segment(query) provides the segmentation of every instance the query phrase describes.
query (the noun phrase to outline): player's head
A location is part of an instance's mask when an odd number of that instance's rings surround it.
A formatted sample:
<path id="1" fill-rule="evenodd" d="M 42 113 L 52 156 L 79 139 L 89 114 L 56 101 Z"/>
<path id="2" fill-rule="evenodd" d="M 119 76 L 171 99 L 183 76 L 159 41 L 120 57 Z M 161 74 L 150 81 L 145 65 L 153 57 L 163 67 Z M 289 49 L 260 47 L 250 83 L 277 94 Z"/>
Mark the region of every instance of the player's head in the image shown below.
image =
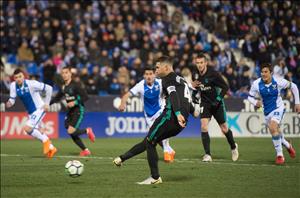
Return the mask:
<path id="1" fill-rule="evenodd" d="M 25 77 L 24 78 L 24 74 L 22 70 L 18 68 L 18 69 L 15 70 L 13 74 L 14 79 L 18 85 L 22 85 L 24 81 Z"/>
<path id="2" fill-rule="evenodd" d="M 148 66 L 146 68 L 145 66 L 144 73 L 144 78 L 147 84 L 152 85 L 155 79 L 155 68 Z"/>
<path id="3" fill-rule="evenodd" d="M 173 61 L 171 57 L 167 56 L 161 56 L 161 57 L 157 59 L 156 64 L 155 74 L 159 77 L 163 77 L 167 75 L 171 72 L 173 72 Z"/>
<path id="4" fill-rule="evenodd" d="M 262 63 L 260 67 L 261 71 L 261 77 L 263 81 L 268 83 L 271 82 L 272 77 L 273 67 L 270 63 Z"/>
<path id="5" fill-rule="evenodd" d="M 195 62 L 196 66 L 200 73 L 204 73 L 205 69 L 206 70 L 208 62 L 207 57 L 206 58 L 205 54 L 202 53 L 196 56 L 198 57 L 195 58 Z"/>
<path id="6" fill-rule="evenodd" d="M 72 79 L 72 75 L 71 68 L 69 67 L 63 67 L 61 71 L 61 75 L 64 81 L 67 82 Z"/>

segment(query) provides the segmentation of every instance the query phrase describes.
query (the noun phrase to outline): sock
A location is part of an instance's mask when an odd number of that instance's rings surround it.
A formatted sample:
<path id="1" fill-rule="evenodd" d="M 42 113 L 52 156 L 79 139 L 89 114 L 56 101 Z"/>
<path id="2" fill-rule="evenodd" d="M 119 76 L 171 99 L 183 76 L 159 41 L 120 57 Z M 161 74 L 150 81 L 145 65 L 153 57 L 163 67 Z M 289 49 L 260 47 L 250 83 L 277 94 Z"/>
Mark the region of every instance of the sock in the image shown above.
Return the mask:
<path id="1" fill-rule="evenodd" d="M 281 141 L 283 146 L 288 149 L 290 148 L 290 144 L 284 137 L 283 133 L 281 133 Z"/>
<path id="2" fill-rule="evenodd" d="M 86 134 L 87 133 L 86 129 L 76 129 L 76 130 L 73 134 L 77 136 L 79 136 L 83 134 Z"/>
<path id="3" fill-rule="evenodd" d="M 82 141 L 79 137 L 79 136 L 72 134 L 70 134 L 71 137 L 74 142 L 77 146 L 81 148 L 81 150 L 85 150 L 86 148 L 86 147 Z"/>
<path id="4" fill-rule="evenodd" d="M 124 154 L 120 156 L 121 159 L 124 163 L 124 161 L 129 159 L 145 151 L 146 149 L 146 138 L 141 142 L 139 143 L 134 146 L 128 151 Z"/>
<path id="5" fill-rule="evenodd" d="M 51 143 L 49 147 L 50 150 L 54 149 L 54 147 Z"/>
<path id="6" fill-rule="evenodd" d="M 162 139 L 163 148 L 164 152 L 169 152 L 169 139 L 164 139 L 163 141 Z"/>
<path id="7" fill-rule="evenodd" d="M 156 144 L 151 144 L 150 142 L 146 141 L 147 157 L 148 162 L 151 172 L 151 174 L 152 178 L 157 179 L 160 177 L 158 167 L 158 156 L 156 148 Z"/>
<path id="8" fill-rule="evenodd" d="M 205 154 L 211 155 L 210 150 L 210 137 L 208 133 L 209 132 L 203 132 L 201 133 L 202 143 L 204 148 Z"/>
<path id="9" fill-rule="evenodd" d="M 279 135 L 275 136 L 272 136 L 273 145 L 274 145 L 277 155 L 278 156 L 283 156 L 282 147 L 282 145 L 281 136 Z"/>
<path id="10" fill-rule="evenodd" d="M 226 136 L 228 143 L 229 143 L 232 150 L 236 148 L 235 141 L 234 141 L 232 132 L 229 128 L 227 133 L 225 133 L 225 137 Z"/>
<path id="11" fill-rule="evenodd" d="M 37 139 L 38 139 L 44 143 L 45 142 L 49 139 L 47 135 L 42 133 L 37 129 L 32 129 L 34 130 L 30 133 L 27 133 L 30 135 L 36 138 Z"/>

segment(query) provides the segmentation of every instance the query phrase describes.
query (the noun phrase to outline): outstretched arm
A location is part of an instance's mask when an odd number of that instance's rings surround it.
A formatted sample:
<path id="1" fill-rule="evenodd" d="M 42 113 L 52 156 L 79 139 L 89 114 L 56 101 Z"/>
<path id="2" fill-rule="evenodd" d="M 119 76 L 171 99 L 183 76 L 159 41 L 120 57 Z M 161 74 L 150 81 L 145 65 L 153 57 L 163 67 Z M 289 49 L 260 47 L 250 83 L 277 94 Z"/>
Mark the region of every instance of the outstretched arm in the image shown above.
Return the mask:
<path id="1" fill-rule="evenodd" d="M 121 99 L 121 103 L 119 107 L 119 111 L 123 111 L 121 112 L 125 111 L 126 107 L 126 105 L 128 98 L 132 96 L 133 95 L 129 92 L 126 93 L 126 95 L 125 93 Z"/>
<path id="2" fill-rule="evenodd" d="M 299 113 L 300 113 L 300 106 L 299 95 L 299 91 L 297 85 L 295 83 L 291 82 L 291 90 L 294 96 L 295 107 L 295 111 Z"/>
<path id="3" fill-rule="evenodd" d="M 17 96 L 16 93 L 16 87 L 15 83 L 11 83 L 10 86 L 10 97 L 8 101 L 6 103 L 6 107 L 8 108 L 12 107 L 15 103 L 16 97 Z"/>

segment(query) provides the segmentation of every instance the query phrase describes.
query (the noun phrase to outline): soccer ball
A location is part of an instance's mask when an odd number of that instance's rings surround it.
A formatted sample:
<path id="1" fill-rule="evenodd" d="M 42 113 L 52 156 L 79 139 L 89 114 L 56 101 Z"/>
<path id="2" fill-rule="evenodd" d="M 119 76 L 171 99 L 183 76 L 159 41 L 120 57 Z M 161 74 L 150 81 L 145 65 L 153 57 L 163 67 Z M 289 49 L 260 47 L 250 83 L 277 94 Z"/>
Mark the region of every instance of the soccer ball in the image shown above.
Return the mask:
<path id="1" fill-rule="evenodd" d="M 65 166 L 65 171 L 68 175 L 72 177 L 77 177 L 82 175 L 80 174 L 82 174 L 84 170 L 84 166 L 80 161 L 76 160 L 70 160 L 72 161 L 68 161 Z"/>

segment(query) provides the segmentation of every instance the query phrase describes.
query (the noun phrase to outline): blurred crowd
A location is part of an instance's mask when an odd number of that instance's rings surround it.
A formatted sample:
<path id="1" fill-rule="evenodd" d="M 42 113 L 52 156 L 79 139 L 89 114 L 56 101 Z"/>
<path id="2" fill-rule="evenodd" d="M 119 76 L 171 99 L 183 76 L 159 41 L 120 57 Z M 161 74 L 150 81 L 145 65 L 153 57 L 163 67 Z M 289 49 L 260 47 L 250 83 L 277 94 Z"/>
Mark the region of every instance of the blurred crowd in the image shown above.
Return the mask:
<path id="1" fill-rule="evenodd" d="M 59 73 L 62 67 L 67 66 L 73 67 L 74 78 L 84 86 L 89 94 L 99 95 L 116 94 L 122 94 L 143 78 L 143 67 L 148 66 L 153 66 L 155 58 L 163 54 L 173 57 L 175 61 L 175 71 L 189 80 L 194 69 L 193 58 L 200 52 L 206 52 L 210 58 L 209 65 L 222 72 L 230 87 L 229 96 L 243 96 L 247 92 L 253 78 L 259 75 L 259 71 L 251 69 L 243 59 L 238 62 L 232 50 L 239 49 L 239 43 L 243 42 L 240 48 L 244 56 L 253 59 L 257 65 L 263 62 L 273 62 L 276 66 L 276 74 L 291 79 L 299 83 L 300 67 L 299 7 L 298 3 L 290 1 L 279 2 L 275 1 L 190 1 L 168 1 L 177 7 L 172 15 L 165 1 L 76 1 L 1 1 L 1 19 L 0 24 L 1 46 L 1 55 L 11 65 L 24 68 L 30 78 L 37 79 L 56 87 L 60 86 L 62 82 Z M 187 26 L 182 18 L 187 15 L 205 28 L 197 30 L 192 26 Z M 1 92 L 7 92 L 10 78 L 1 71 Z M 218 38 L 225 42 L 225 46 L 221 49 Z M 207 38 L 209 33 L 213 33 L 216 37 Z"/>

